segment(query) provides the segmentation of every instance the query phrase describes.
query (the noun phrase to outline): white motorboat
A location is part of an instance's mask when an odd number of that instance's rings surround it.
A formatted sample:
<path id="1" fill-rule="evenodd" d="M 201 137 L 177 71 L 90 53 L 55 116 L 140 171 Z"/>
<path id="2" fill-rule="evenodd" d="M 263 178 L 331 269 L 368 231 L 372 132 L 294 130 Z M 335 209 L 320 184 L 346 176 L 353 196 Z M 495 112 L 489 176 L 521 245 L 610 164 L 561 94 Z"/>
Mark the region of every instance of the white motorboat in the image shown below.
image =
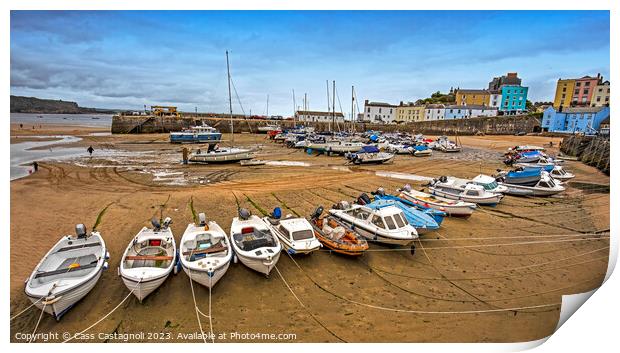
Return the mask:
<path id="1" fill-rule="evenodd" d="M 351 162 L 355 164 L 379 164 L 388 162 L 392 160 L 395 155 L 391 153 L 385 152 L 381 152 L 378 147 L 374 146 L 364 146 L 359 152 L 346 154 L 345 157 Z"/>
<path id="2" fill-rule="evenodd" d="M 192 163 L 231 163 L 253 159 L 255 155 L 254 151 L 250 149 L 240 148 L 219 148 L 205 151 L 200 149 L 190 154 L 188 161 Z"/>
<path id="3" fill-rule="evenodd" d="M 503 193 L 507 191 L 507 189 L 505 186 L 499 185 L 495 178 L 491 176 L 480 174 L 472 179 L 471 182 L 475 184 L 480 185 L 487 191 L 495 193 Z"/>
<path id="4" fill-rule="evenodd" d="M 405 144 L 388 144 L 386 147 L 386 151 L 388 151 L 395 154 L 413 154 L 415 150 L 413 146 Z"/>
<path id="5" fill-rule="evenodd" d="M 551 172 L 549 173 L 552 178 L 558 180 L 562 181 L 566 181 L 571 179 L 575 177 L 576 176 L 572 173 L 568 172 L 561 166 L 554 166 Z"/>
<path id="6" fill-rule="evenodd" d="M 427 148 L 422 150 L 418 149 L 417 148 L 413 154 L 416 157 L 427 157 L 432 155 L 432 151 L 430 148 Z"/>
<path id="7" fill-rule="evenodd" d="M 232 258 L 232 252 L 226 232 L 214 221 L 206 221 L 206 217 L 204 213 L 198 214 L 199 224 L 192 223 L 188 224 L 180 242 L 180 262 L 184 270 L 192 280 L 211 289 L 224 275 L 228 269 Z"/>
<path id="8" fill-rule="evenodd" d="M 263 220 L 272 233 L 278 237 L 282 245 L 284 250 L 291 254 L 308 254 L 321 248 L 321 242 L 315 237 L 312 225 L 305 218 L 297 217 L 299 218 L 288 217 L 280 220 L 281 212 L 280 208 L 276 208 L 271 216 L 264 217 Z"/>
<path id="9" fill-rule="evenodd" d="M 467 217 L 471 216 L 477 207 L 477 204 L 458 200 L 453 200 L 429 194 L 412 189 L 410 185 L 406 184 L 402 189 L 397 190 L 401 194 L 398 196 L 416 204 L 420 204 L 425 207 L 429 207 L 444 212 L 449 216 L 454 217 Z"/>
<path id="10" fill-rule="evenodd" d="M 169 136 L 171 143 L 207 143 L 213 145 L 221 141 L 222 134 L 214 128 L 203 123 L 203 125 L 199 126 L 192 126 L 179 132 L 171 132 Z"/>
<path id="11" fill-rule="evenodd" d="M 500 183 L 501 185 L 505 185 L 508 189 L 505 194 L 508 194 L 518 196 L 550 196 L 564 191 L 565 189 L 559 182 L 554 180 L 547 172 L 542 172 L 540 180 L 533 186 L 518 185 L 512 184 Z"/>
<path id="12" fill-rule="evenodd" d="M 461 185 L 453 178 L 449 179 L 443 176 L 438 179 L 434 179 L 428 187 L 432 194 L 437 196 L 444 197 L 449 199 L 458 200 L 475 203 L 481 205 L 495 206 L 500 202 L 503 197 L 503 195 L 499 193 L 495 193 L 487 191 L 480 185 L 472 184 Z"/>
<path id="13" fill-rule="evenodd" d="M 241 166 L 257 166 L 264 165 L 268 162 L 264 160 L 251 159 L 253 160 L 241 160 L 240 163 Z"/>
<path id="14" fill-rule="evenodd" d="M 258 272 L 269 276 L 270 271 L 274 268 L 279 259 L 282 248 L 280 242 L 277 237 L 273 235 L 267 225 L 257 216 L 251 215 L 249 211 L 245 209 L 240 209 L 238 217 L 233 218 L 230 231 L 231 244 L 235 252 L 234 256 L 246 266 Z"/>
<path id="15" fill-rule="evenodd" d="M 168 216 L 161 225 L 155 218 L 151 222 L 154 228 L 143 227 L 138 233 L 130 242 L 125 251 L 121 260 L 119 268 L 119 274 L 127 287 L 138 298 L 140 302 L 159 287 L 173 271 L 177 272 L 177 254 L 176 245 L 172 231 L 169 225 L 173 222 Z"/>
<path id="16" fill-rule="evenodd" d="M 51 315 L 57 320 L 91 291 L 98 281 L 103 271 L 108 268 L 109 254 L 106 249 L 105 243 L 99 232 L 95 231 L 87 234 L 84 224 L 77 224 L 75 236 L 70 235 L 64 236 L 52 247 L 35 268 L 26 282 L 25 293 L 35 306 Z"/>
<path id="17" fill-rule="evenodd" d="M 280 131 L 281 129 L 279 125 L 275 124 L 266 124 L 268 125 L 259 126 L 257 129 L 259 133 L 268 133 L 271 131 Z"/>
<path id="18" fill-rule="evenodd" d="M 358 204 L 350 205 L 344 201 L 339 203 L 339 208 L 329 210 L 330 214 L 342 221 L 368 240 L 386 244 L 394 245 L 411 246 L 418 237 L 418 233 L 413 226 L 409 224 L 402 210 L 396 206 L 390 206 L 378 209 L 374 209 Z"/>
<path id="19" fill-rule="evenodd" d="M 366 145 L 361 142 L 354 142 L 338 140 L 336 141 L 328 142 L 324 150 L 329 154 L 343 154 L 357 151 Z"/>

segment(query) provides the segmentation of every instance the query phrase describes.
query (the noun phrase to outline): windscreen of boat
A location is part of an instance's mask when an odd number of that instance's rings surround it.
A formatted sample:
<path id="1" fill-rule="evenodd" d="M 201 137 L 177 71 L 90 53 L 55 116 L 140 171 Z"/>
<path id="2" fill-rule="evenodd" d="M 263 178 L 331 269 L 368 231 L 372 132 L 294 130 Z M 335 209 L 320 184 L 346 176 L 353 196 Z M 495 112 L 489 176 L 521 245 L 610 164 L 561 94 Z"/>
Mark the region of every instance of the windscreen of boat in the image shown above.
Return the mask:
<path id="1" fill-rule="evenodd" d="M 313 238 L 313 231 L 308 229 L 304 229 L 306 230 L 301 230 L 292 232 L 292 238 L 294 241 L 310 239 Z"/>
<path id="2" fill-rule="evenodd" d="M 406 224 L 406 220 L 400 215 L 402 214 L 396 214 L 393 216 L 399 228 L 403 228 Z"/>
<path id="3" fill-rule="evenodd" d="M 493 190 L 498 187 L 498 185 L 496 181 L 494 181 L 484 184 L 479 184 L 486 190 L 492 191 Z"/>
<path id="4" fill-rule="evenodd" d="M 386 216 L 385 215 L 384 220 L 390 230 L 392 230 L 396 229 L 396 225 L 392 217 L 390 216 Z"/>
<path id="5" fill-rule="evenodd" d="M 377 216 L 373 216 L 372 219 L 372 223 L 376 226 L 380 228 L 385 229 L 385 226 L 381 217 Z"/>

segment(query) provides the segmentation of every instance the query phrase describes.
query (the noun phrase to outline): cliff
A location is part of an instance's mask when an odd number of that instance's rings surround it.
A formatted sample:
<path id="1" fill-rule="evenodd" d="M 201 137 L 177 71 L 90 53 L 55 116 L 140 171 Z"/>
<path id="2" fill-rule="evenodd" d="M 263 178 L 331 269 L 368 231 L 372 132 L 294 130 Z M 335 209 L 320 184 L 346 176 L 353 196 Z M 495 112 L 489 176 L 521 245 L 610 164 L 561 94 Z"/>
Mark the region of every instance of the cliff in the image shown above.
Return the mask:
<path id="1" fill-rule="evenodd" d="M 41 99 L 33 97 L 16 96 L 12 95 L 10 97 L 10 112 L 13 113 L 60 114 L 98 113 L 113 112 L 115 110 L 79 107 L 77 103 L 68 101 L 45 99 Z"/>

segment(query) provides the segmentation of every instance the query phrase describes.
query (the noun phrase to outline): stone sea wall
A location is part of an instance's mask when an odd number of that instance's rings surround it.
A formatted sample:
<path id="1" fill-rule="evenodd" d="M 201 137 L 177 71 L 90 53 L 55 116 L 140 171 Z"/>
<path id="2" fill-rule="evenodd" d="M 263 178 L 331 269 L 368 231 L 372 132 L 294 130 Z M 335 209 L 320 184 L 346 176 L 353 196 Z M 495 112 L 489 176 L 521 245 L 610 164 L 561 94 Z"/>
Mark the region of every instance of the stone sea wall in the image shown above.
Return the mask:
<path id="1" fill-rule="evenodd" d="M 571 135 L 563 139 L 560 149 L 564 154 L 577 157 L 584 163 L 596 167 L 603 172 L 609 175 L 610 171 L 610 140 L 605 137 L 598 137 L 575 135 Z"/>

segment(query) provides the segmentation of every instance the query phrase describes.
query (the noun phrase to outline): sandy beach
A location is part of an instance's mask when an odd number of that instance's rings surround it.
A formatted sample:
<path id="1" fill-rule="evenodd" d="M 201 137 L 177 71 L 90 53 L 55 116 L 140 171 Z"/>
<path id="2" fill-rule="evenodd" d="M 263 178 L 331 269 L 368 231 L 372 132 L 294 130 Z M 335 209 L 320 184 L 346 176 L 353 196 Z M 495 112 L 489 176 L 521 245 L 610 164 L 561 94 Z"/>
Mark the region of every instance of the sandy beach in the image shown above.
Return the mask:
<path id="1" fill-rule="evenodd" d="M 552 333 L 559 319 L 561 295 L 588 291 L 601 285 L 607 266 L 609 243 L 609 202 L 609 177 L 579 162 L 567 161 L 564 166 L 577 176 L 564 193 L 549 198 L 522 198 L 507 196 L 497 207 L 480 209 L 469 219 L 446 218 L 439 230 L 422 236 L 415 251 L 371 245 L 371 250 L 356 260 L 324 251 L 292 259 L 283 253 L 273 274 L 267 279 L 240 264 L 233 264 L 211 293 L 213 332 L 295 334 L 293 339 L 246 339 L 242 337 L 217 339 L 221 342 L 511 342 L 537 340 Z M 507 147 L 521 144 L 558 146 L 561 139 L 535 136 L 462 136 L 463 152 L 455 154 L 434 153 L 429 159 L 398 155 L 392 164 L 357 167 L 346 165 L 343 157 L 314 156 L 276 144 L 263 135 L 235 134 L 235 143 L 260 149 L 258 158 L 272 162 L 262 166 L 218 165 L 181 165 L 181 146 L 168 143 L 168 134 L 136 135 L 108 135 L 106 128 L 44 124 L 32 130 L 11 124 L 11 143 L 43 140 L 39 136 L 71 135 L 80 139 L 54 148 L 76 148 L 84 151 L 56 161 L 40 161 L 37 173 L 11 181 L 11 236 L 10 262 L 11 316 L 30 305 L 24 293 L 24 282 L 41 258 L 62 235 L 73 234 L 75 223 L 84 223 L 90 230 L 100 215 L 99 229 L 111 254 L 110 266 L 94 289 L 58 322 L 44 314 L 37 332 L 78 333 L 108 313 L 130 293 L 116 273 L 125 246 L 152 217 L 162 214 L 173 219 L 172 229 L 178 243 L 187 224 L 192 221 L 191 202 L 197 212 L 203 212 L 228 232 L 238 202 L 258 215 L 279 206 L 287 213 L 308 216 L 319 204 L 327 208 L 341 200 L 350 200 L 381 187 L 390 193 L 407 183 L 421 189 L 421 182 L 409 179 L 407 175 L 471 177 L 505 167 L 500 158 Z M 170 336 L 135 338 L 129 341 L 203 342 L 198 338 L 186 336 L 200 331 L 186 273 L 172 276 L 142 303 L 132 296 L 122 306 L 88 332 L 96 335 L 76 342 L 116 342 L 120 340 L 101 338 L 98 333 L 166 333 Z M 33 308 L 11 322 L 11 342 L 18 342 L 16 332 L 32 332 L 41 312 Z M 209 308 L 209 289 L 195 284 L 197 308 L 206 313 Z M 202 329 L 209 331 L 209 319 L 201 317 Z M 89 145 L 96 150 L 91 158 L 85 151 Z M 556 155 L 557 146 L 547 150 Z"/>

